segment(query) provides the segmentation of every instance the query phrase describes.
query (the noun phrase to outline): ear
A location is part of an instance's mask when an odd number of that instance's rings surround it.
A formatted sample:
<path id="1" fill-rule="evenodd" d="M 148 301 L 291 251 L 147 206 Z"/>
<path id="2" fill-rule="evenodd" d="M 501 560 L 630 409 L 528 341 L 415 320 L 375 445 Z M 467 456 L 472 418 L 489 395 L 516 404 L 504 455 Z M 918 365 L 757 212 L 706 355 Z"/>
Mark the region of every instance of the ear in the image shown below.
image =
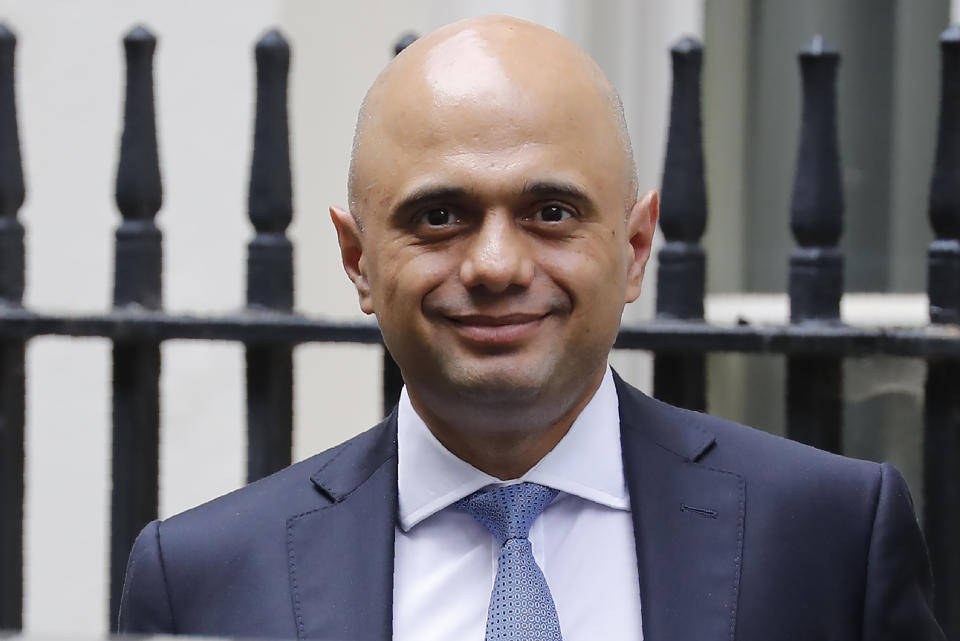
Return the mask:
<path id="1" fill-rule="evenodd" d="M 337 234 L 343 266 L 348 276 L 357 289 L 361 310 L 368 315 L 374 312 L 371 294 L 370 284 L 366 271 L 366 262 L 363 250 L 363 232 L 358 222 L 350 212 L 332 205 L 329 211 Z"/>
<path id="2" fill-rule="evenodd" d="M 636 300 L 640 293 L 645 267 L 650 255 L 652 242 L 659 214 L 659 202 L 658 193 L 654 190 L 649 190 L 635 204 L 628 215 L 626 226 L 630 253 L 628 257 L 626 294 L 625 299 L 627 303 Z"/>

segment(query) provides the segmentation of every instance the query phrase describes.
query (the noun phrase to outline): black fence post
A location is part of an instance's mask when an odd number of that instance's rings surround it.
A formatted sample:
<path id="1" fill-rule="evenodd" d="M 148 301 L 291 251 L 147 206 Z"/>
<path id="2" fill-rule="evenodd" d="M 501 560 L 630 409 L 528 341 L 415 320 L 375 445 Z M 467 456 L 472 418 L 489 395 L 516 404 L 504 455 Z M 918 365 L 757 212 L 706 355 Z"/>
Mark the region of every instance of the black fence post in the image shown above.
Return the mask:
<path id="1" fill-rule="evenodd" d="M 790 323 L 816 322 L 834 324 L 840 323 L 840 300 L 843 290 L 843 255 L 837 246 L 842 232 L 843 203 L 836 124 L 836 76 L 840 58 L 838 53 L 825 45 L 821 37 L 817 36 L 799 54 L 803 92 L 802 122 L 791 208 L 791 228 L 798 246 L 791 254 L 789 272 Z M 842 360 L 834 357 L 791 356 L 787 361 L 787 435 L 792 439 L 835 452 L 842 449 Z"/>
<path id="2" fill-rule="evenodd" d="M 154 221 L 162 200 L 154 105 L 153 66 L 156 38 L 143 27 L 134 27 L 123 40 L 126 58 L 126 98 L 116 185 L 116 200 L 123 221 L 117 230 L 113 303 L 115 308 L 161 309 L 162 236 Z M 115 630 L 126 561 L 135 538 L 144 525 L 157 517 L 158 494 L 160 345 L 158 341 L 116 339 L 113 348 L 113 424 L 110 630 Z"/>
<path id="3" fill-rule="evenodd" d="M 935 580 L 935 611 L 948 638 L 960 638 L 960 532 L 960 396 L 957 392 L 960 381 L 960 360 L 929 360 L 925 390 L 924 491 L 924 523 Z M 941 99 L 937 147 L 929 200 L 929 216 L 935 237 L 928 252 L 928 293 L 931 322 L 960 324 L 960 25 L 953 25 L 941 35 Z"/>
<path id="4" fill-rule="evenodd" d="M 246 305 L 250 311 L 290 312 L 293 308 L 294 288 L 293 247 L 285 232 L 292 219 L 292 193 L 287 104 L 287 87 L 291 48 L 279 31 L 271 30 L 260 39 L 255 48 L 257 82 L 254 142 L 248 204 L 249 216 L 256 233 L 248 246 Z M 254 481 L 289 465 L 292 455 L 293 379 L 292 344 L 280 342 L 246 343 L 246 392 L 248 419 L 247 480 Z"/>
<path id="5" fill-rule="evenodd" d="M 25 384 L 24 371 L 25 344 L 23 339 L 5 338 L 0 341 L 0 569 L 0 629 L 19 629 L 22 625 L 23 582 L 24 421 Z M 17 307 L 21 305 L 24 286 L 24 228 L 17 218 L 25 193 L 16 116 L 14 70 L 16 36 L 4 25 L 0 25 L 0 306 Z"/>
<path id="6" fill-rule="evenodd" d="M 669 130 L 662 183 L 660 227 L 667 241 L 658 254 L 656 318 L 695 321 L 702 321 L 704 316 L 705 272 L 705 256 L 700 240 L 705 230 L 707 213 L 701 116 L 701 93 L 700 82 L 703 48 L 700 42 L 691 38 L 681 38 L 671 49 L 673 80 Z M 705 357 L 703 353 L 672 353 L 656 352 L 654 360 L 654 393 L 657 398 L 675 405 L 701 411 L 706 410 L 706 380 Z"/>

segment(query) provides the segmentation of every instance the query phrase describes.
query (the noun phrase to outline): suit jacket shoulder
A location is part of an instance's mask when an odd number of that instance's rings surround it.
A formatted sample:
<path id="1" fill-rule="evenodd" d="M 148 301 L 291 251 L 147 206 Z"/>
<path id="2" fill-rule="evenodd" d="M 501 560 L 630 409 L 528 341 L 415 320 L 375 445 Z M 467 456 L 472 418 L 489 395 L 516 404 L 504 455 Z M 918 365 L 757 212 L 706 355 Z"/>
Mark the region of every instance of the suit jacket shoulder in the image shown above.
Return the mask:
<path id="1" fill-rule="evenodd" d="M 134 545 L 128 563 L 120 611 L 119 630 L 123 632 L 178 633 L 295 638 L 297 634 L 288 568 L 291 552 L 288 540 L 291 521 L 336 504 L 396 455 L 395 419 L 391 417 L 377 426 L 337 446 L 219 498 L 165 520 L 153 522 L 144 528 Z"/>
<path id="2" fill-rule="evenodd" d="M 907 488 L 898 471 L 891 466 L 839 456 L 719 418 L 666 405 L 646 396 L 617 378 L 625 468 L 635 513 L 645 625 L 682 638 L 714 638 L 725 628 L 730 638 L 755 639 L 796 638 L 877 639 L 943 639 L 930 610 L 932 584 L 929 563 Z"/>

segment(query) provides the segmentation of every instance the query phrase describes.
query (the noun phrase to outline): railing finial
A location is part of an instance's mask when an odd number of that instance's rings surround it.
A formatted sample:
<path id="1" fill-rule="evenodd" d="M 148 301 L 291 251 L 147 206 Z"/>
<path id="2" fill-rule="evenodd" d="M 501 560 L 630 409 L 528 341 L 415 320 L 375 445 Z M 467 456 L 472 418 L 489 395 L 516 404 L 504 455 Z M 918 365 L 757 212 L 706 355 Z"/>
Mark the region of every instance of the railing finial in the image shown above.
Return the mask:
<path id="1" fill-rule="evenodd" d="M 276 30 L 270 30 L 257 42 L 255 50 L 257 84 L 254 140 L 248 202 L 248 213 L 256 234 L 248 246 L 247 306 L 284 311 L 292 310 L 294 294 L 293 247 L 285 233 L 293 214 L 287 100 L 290 48 L 285 38 Z"/>
<path id="2" fill-rule="evenodd" d="M 123 38 L 126 60 L 126 92 L 123 129 L 116 185 L 116 201 L 124 220 L 152 220 L 160 208 L 162 201 L 162 192 L 157 141 L 153 80 L 153 58 L 157 41 L 155 36 L 142 26 L 136 26 Z"/>
<path id="3" fill-rule="evenodd" d="M 24 201 L 25 191 L 16 112 L 14 71 L 16 36 L 6 25 L 0 24 L 0 302 L 16 305 L 21 303 L 24 286 L 24 231 L 22 225 L 17 219 L 17 214 Z"/>
<path id="4" fill-rule="evenodd" d="M 283 233 L 292 220 L 292 182 L 290 162 L 287 105 L 287 85 L 290 60 L 290 48 L 284 37 L 276 30 L 270 30 L 256 43 L 255 52 L 257 75 L 256 106 L 254 144 L 248 203 L 250 219 L 258 233 Z"/>
<path id="5" fill-rule="evenodd" d="M 673 86 L 667 146 L 662 182 L 660 227 L 667 242 L 658 254 L 659 263 L 656 312 L 658 317 L 694 320 L 703 319 L 703 301 L 705 289 L 705 257 L 700 241 L 706 226 L 707 208 L 702 137 L 700 80 L 703 50 L 701 42 L 687 36 L 679 40 L 671 49 L 673 72 Z"/>
<path id="6" fill-rule="evenodd" d="M 791 207 L 791 229 L 798 245 L 790 257 L 789 292 L 791 307 L 791 322 L 810 321 L 839 321 L 839 302 L 843 291 L 843 255 L 837 247 L 842 231 L 843 198 L 837 137 L 836 106 L 836 79 L 840 56 L 817 35 L 798 55 L 801 70 L 803 93 L 802 121 Z"/>
<path id="7" fill-rule="evenodd" d="M 16 114 L 14 72 L 15 49 L 17 40 L 15 34 L 8 29 L 6 25 L 0 23 L 0 218 L 14 218 L 23 203 L 25 194 Z"/>
<path id="8" fill-rule="evenodd" d="M 929 197 L 929 218 L 935 237 L 928 250 L 928 289 L 930 317 L 933 323 L 960 323 L 960 25 L 951 25 L 940 37 L 942 62 L 941 69 L 941 100 L 935 162 Z"/>
<path id="9" fill-rule="evenodd" d="M 157 41 L 155 36 L 143 26 L 134 26 L 123 39 L 126 62 L 126 77 L 124 118 L 116 181 L 116 202 L 123 219 L 116 233 L 116 246 L 114 288 L 114 306 L 135 304 L 151 310 L 161 308 L 162 236 L 153 221 L 162 204 L 162 188 L 159 165 L 153 83 L 153 58 Z"/>

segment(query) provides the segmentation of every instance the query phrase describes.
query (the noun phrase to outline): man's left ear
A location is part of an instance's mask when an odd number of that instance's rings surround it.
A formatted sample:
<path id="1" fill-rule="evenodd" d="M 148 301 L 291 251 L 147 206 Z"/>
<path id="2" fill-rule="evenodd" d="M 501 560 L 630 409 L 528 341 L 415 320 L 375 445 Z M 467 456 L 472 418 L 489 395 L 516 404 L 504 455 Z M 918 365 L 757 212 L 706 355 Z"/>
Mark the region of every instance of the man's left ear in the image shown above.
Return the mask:
<path id="1" fill-rule="evenodd" d="M 626 291 L 625 302 L 632 302 L 640 295 L 645 266 L 650 255 L 652 242 L 659 214 L 659 200 L 657 191 L 651 190 L 643 195 L 633 206 L 627 218 L 626 225 L 630 253 L 628 257 Z"/>

